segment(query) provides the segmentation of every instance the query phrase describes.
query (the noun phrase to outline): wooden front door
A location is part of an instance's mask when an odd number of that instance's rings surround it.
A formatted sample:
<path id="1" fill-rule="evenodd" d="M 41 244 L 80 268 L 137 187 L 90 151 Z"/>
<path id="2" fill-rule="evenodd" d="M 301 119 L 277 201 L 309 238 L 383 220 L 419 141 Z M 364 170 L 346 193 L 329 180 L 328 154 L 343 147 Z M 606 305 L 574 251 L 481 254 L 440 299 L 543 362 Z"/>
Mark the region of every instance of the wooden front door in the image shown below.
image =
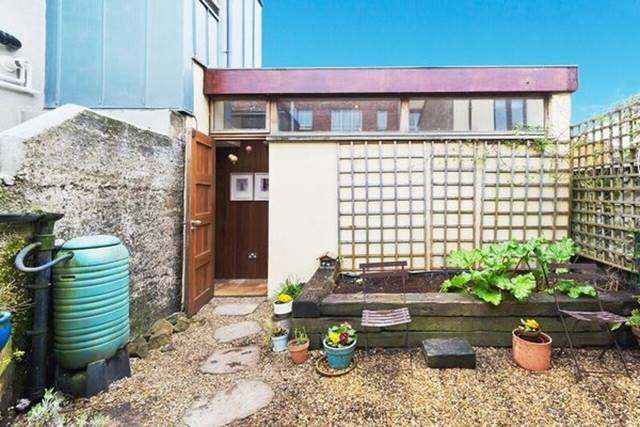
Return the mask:
<path id="1" fill-rule="evenodd" d="M 215 229 L 214 215 L 215 211 L 215 146 L 213 140 L 208 136 L 193 129 L 190 143 L 187 148 L 187 206 L 186 223 L 188 244 L 187 257 L 187 268 L 185 308 L 188 315 L 193 315 L 212 298 L 214 287 L 215 245 L 214 237 Z"/>
<path id="2" fill-rule="evenodd" d="M 268 148 L 264 141 L 241 142 L 238 147 L 218 147 L 216 154 L 217 159 L 216 212 L 216 279 L 267 279 L 268 243 L 268 198 L 259 192 L 260 180 L 268 178 Z M 241 179 L 251 183 L 253 194 L 248 190 L 246 196 L 241 194 L 232 195 L 232 179 Z"/>

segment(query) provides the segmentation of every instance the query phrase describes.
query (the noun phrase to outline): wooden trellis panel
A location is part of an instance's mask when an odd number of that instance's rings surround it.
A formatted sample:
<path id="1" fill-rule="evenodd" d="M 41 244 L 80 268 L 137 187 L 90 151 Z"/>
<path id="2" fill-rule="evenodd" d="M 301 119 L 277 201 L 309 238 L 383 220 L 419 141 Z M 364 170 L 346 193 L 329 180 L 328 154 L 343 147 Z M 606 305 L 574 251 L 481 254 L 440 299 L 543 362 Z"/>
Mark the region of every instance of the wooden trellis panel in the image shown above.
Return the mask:
<path id="1" fill-rule="evenodd" d="M 569 218 L 569 169 L 567 144 L 556 143 L 540 148 L 530 141 L 519 139 L 506 141 L 490 140 L 435 140 L 357 141 L 340 143 L 338 161 L 339 253 L 343 260 L 343 268 L 355 271 L 362 262 L 408 260 L 410 270 L 435 270 L 445 267 L 447 254 L 455 248 L 470 248 L 512 238 L 522 240 L 538 236 L 557 239 L 567 235 Z"/>
<path id="2" fill-rule="evenodd" d="M 572 127 L 571 161 L 572 171 L 572 205 L 571 228 L 572 236 L 579 246 L 581 255 L 620 268 L 634 272 L 638 271 L 637 235 L 640 225 L 640 98 L 593 119 Z"/>

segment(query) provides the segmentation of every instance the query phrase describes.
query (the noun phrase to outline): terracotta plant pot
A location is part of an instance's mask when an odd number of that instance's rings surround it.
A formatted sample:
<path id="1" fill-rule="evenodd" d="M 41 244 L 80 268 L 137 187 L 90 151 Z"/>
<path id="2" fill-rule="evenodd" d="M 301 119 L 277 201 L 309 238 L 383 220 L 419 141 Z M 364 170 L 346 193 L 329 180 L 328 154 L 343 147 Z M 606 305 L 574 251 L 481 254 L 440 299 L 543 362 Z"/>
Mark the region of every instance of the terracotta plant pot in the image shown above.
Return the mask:
<path id="1" fill-rule="evenodd" d="M 517 365 L 525 369 L 532 371 L 541 371 L 548 370 L 550 366 L 552 346 L 552 340 L 550 336 L 544 333 L 540 333 L 539 342 L 535 342 L 529 341 L 519 336 L 519 330 L 515 329 L 512 333 L 512 356 Z"/>
<path id="2" fill-rule="evenodd" d="M 640 327 L 631 327 L 631 330 L 634 336 L 638 339 L 638 340 L 640 344 Z"/>
<path id="3" fill-rule="evenodd" d="M 302 344 L 297 344 L 296 341 L 291 341 L 288 343 L 288 347 L 291 357 L 294 364 L 301 364 L 305 362 L 307 357 L 309 347 L 309 343 L 308 341 Z"/>

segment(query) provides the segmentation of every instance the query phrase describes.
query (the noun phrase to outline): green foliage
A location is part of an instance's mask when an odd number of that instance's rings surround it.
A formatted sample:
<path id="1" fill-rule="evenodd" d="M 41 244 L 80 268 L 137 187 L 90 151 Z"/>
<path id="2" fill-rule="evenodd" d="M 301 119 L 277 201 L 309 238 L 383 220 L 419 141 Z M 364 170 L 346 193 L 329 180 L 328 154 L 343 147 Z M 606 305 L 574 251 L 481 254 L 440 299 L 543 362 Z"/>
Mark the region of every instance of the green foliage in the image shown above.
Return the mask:
<path id="1" fill-rule="evenodd" d="M 551 294 L 558 292 L 566 295 L 572 298 L 578 298 L 583 296 L 596 297 L 596 291 L 594 287 L 588 284 L 584 283 L 579 283 L 574 280 L 570 279 L 559 279 L 553 288 L 547 289 L 547 292 Z"/>
<path id="2" fill-rule="evenodd" d="M 297 297 L 301 292 L 303 287 L 303 283 L 295 277 L 291 276 L 287 278 L 281 284 L 281 288 L 277 295 L 283 295 L 281 294 L 289 295 L 293 299 L 297 298 Z"/>
<path id="3" fill-rule="evenodd" d="M 518 301 L 525 301 L 536 289 L 543 290 L 549 288 L 548 277 L 550 262 L 567 262 L 576 252 L 575 244 L 568 237 L 553 243 L 539 237 L 523 243 L 511 240 L 490 245 L 482 249 L 463 249 L 452 251 L 447 258 L 448 265 L 466 270 L 441 284 L 441 292 L 458 292 L 472 294 L 493 305 L 499 305 L 505 293 L 512 295 Z M 587 284 L 578 284 L 560 280 L 554 290 L 576 298 L 583 296 L 595 296 L 595 289 Z M 525 265 L 529 271 L 523 272 L 517 269 Z"/>
<path id="4" fill-rule="evenodd" d="M 302 328 L 295 328 L 294 331 L 294 337 L 293 341 L 297 344 L 303 344 L 309 341 L 309 338 L 305 328 L 301 327 Z"/>
<path id="5" fill-rule="evenodd" d="M 99 414 L 91 416 L 86 414 L 82 414 L 72 419 L 67 416 L 62 414 L 63 410 L 62 405 L 64 401 L 62 395 L 52 390 L 46 390 L 42 401 L 33 407 L 27 415 L 27 425 L 31 427 L 105 427 L 109 422 L 109 417 Z"/>
<path id="6" fill-rule="evenodd" d="M 531 142 L 531 147 L 537 151 L 543 153 L 548 146 L 552 146 L 556 143 L 556 139 L 549 136 L 549 131 L 541 126 L 533 126 L 519 122 L 513 125 L 513 130 L 515 135 L 519 135 L 524 132 L 525 133 L 537 133 L 542 135 L 537 135 L 532 137 Z"/>
<path id="7" fill-rule="evenodd" d="M 450 266 L 463 269 L 468 269 L 473 268 L 476 264 L 480 262 L 482 258 L 480 251 L 473 249 L 470 250 L 466 249 L 459 249 L 461 250 L 452 251 L 447 258 L 448 264 Z"/>
<path id="8" fill-rule="evenodd" d="M 640 309 L 634 309 L 631 311 L 631 315 L 624 323 L 618 322 L 615 323 L 609 328 L 613 331 L 618 329 L 624 324 L 633 328 L 640 328 Z"/>
<path id="9" fill-rule="evenodd" d="M 634 309 L 631 311 L 631 315 L 626 322 L 627 325 L 631 327 L 640 328 L 640 309 Z"/>
<path id="10" fill-rule="evenodd" d="M 31 322 L 31 298 L 27 286 L 29 279 L 27 275 L 16 270 L 13 264 L 16 256 L 20 249 L 27 245 L 30 241 L 33 230 L 30 226 L 0 225 L 0 310 L 12 311 L 12 320 L 13 326 L 12 339 L 14 348 L 28 351 L 30 342 L 29 338 L 26 334 Z M 19 367 L 18 377 L 20 379 L 26 364 L 22 363 Z"/>

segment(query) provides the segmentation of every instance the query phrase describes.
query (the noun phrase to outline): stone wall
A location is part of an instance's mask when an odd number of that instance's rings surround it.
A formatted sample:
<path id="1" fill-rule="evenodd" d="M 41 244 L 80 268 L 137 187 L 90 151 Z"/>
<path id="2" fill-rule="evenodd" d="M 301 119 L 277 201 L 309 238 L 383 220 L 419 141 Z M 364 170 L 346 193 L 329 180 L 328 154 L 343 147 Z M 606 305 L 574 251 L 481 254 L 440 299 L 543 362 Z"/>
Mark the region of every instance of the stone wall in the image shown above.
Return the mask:
<path id="1" fill-rule="evenodd" d="M 54 111 L 34 119 L 35 125 L 24 124 L 25 129 L 14 128 L 13 135 L 0 134 L 0 176 L 0 212 L 25 212 L 37 210 L 63 213 L 65 217 L 56 224 L 56 235 L 65 239 L 88 234 L 112 234 L 120 237 L 131 252 L 131 311 L 133 332 L 141 332 L 152 320 L 180 309 L 182 284 L 181 286 L 183 226 L 184 141 L 141 129 L 132 125 L 85 109 L 61 107 L 62 113 Z M 58 118 L 46 120 L 49 114 Z"/>

